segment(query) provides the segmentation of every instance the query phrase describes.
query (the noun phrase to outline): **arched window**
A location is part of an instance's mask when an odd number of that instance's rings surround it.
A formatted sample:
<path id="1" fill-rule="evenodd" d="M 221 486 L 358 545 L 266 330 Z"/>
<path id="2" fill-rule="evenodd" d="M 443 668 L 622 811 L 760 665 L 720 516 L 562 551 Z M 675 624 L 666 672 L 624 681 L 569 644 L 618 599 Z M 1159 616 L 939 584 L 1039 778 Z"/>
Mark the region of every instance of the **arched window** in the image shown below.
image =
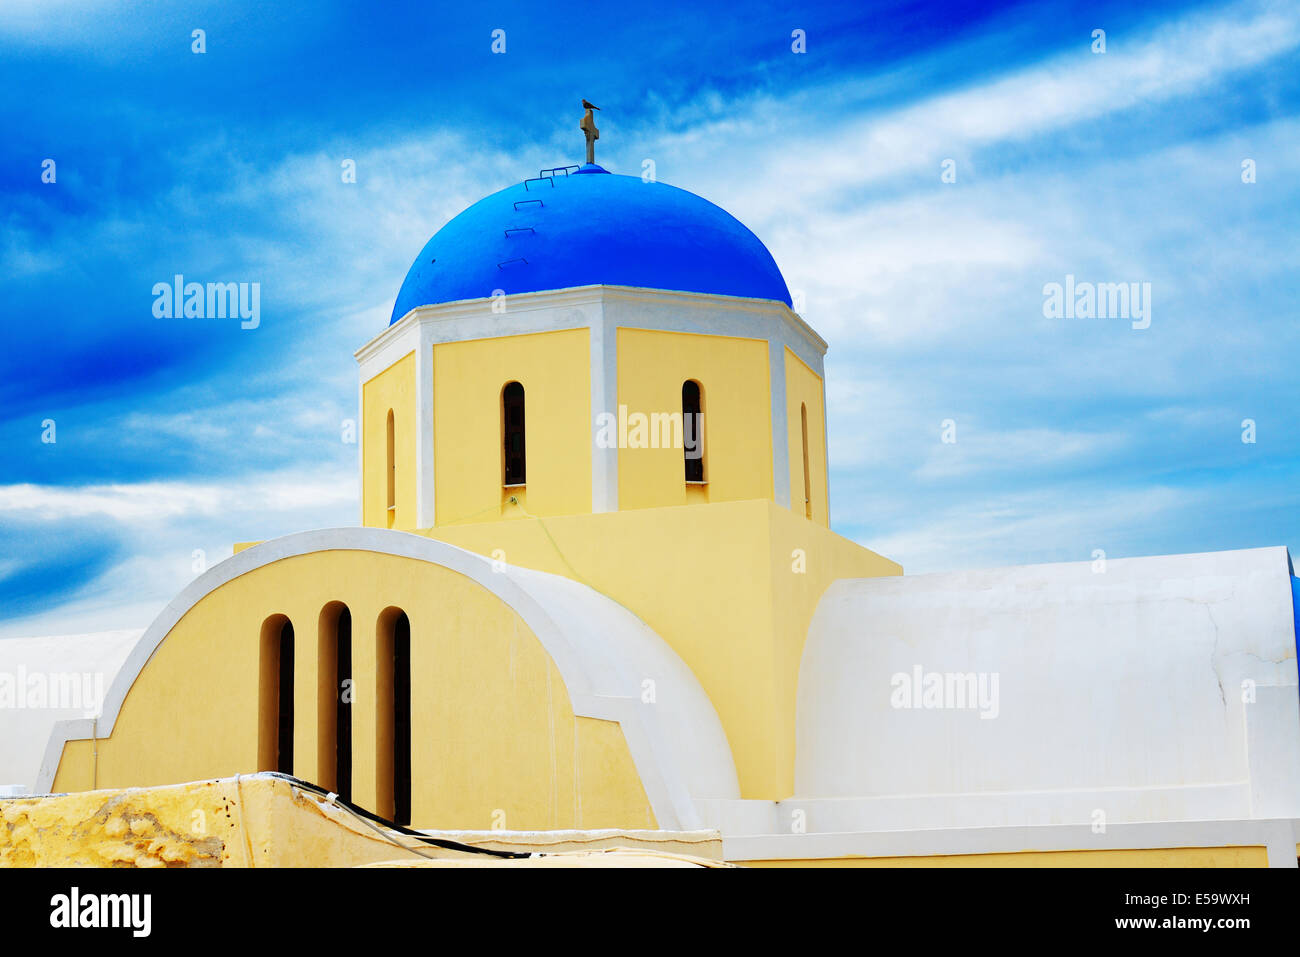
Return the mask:
<path id="1" fill-rule="evenodd" d="M 259 646 L 259 682 L 258 769 L 293 774 L 294 695 L 294 631 L 291 621 L 284 615 L 271 615 L 262 624 Z"/>
<path id="2" fill-rule="evenodd" d="M 386 497 L 387 523 L 390 528 L 394 526 L 396 513 L 396 473 L 395 450 L 395 430 L 394 413 L 391 408 L 387 413 L 386 430 L 386 484 L 387 488 Z"/>
<path id="3" fill-rule="evenodd" d="M 522 486 L 526 484 L 525 409 L 524 387 L 518 382 L 510 382 L 502 389 L 503 457 L 503 486 Z"/>
<path id="4" fill-rule="evenodd" d="M 411 819 L 411 704 L 410 623 L 406 614 L 398 608 L 389 607 L 380 614 L 377 629 L 377 742 L 376 761 L 378 814 L 400 824 L 409 824 Z"/>
<path id="5" fill-rule="evenodd" d="M 803 489 L 806 518 L 811 519 L 812 515 L 809 452 L 808 427 L 806 403 L 801 403 L 802 456 L 803 472 Z"/>
<path id="6" fill-rule="evenodd" d="M 318 684 L 317 691 L 318 713 L 318 784 L 336 792 L 343 800 L 350 801 L 352 792 L 352 620 L 349 608 L 341 602 L 331 602 L 321 610 L 318 626 Z"/>
<path id="7" fill-rule="evenodd" d="M 686 380 L 682 387 L 682 427 L 686 482 L 702 484 L 706 481 L 705 473 L 702 389 L 700 383 L 694 380 Z"/>

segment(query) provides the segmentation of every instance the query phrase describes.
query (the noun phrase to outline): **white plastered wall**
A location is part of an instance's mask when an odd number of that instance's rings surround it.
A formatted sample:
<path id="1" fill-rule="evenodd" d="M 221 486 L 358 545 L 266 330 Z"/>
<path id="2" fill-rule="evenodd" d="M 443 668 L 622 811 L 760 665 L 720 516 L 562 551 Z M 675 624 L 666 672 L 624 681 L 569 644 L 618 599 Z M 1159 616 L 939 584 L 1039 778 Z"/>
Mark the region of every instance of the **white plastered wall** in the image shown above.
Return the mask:
<path id="1" fill-rule="evenodd" d="M 1108 561 L 1103 568 L 1088 562 L 836 582 L 825 595 L 811 624 L 799 680 L 795 801 L 818 801 L 819 828 L 867 825 L 873 828 L 1053 825 L 1089 822 L 1100 811 L 1108 823 L 1300 817 L 1300 717 L 1289 559 L 1284 547 Z M 997 717 L 981 717 L 979 707 L 902 708 L 895 690 L 919 667 L 925 673 L 997 676 Z"/>

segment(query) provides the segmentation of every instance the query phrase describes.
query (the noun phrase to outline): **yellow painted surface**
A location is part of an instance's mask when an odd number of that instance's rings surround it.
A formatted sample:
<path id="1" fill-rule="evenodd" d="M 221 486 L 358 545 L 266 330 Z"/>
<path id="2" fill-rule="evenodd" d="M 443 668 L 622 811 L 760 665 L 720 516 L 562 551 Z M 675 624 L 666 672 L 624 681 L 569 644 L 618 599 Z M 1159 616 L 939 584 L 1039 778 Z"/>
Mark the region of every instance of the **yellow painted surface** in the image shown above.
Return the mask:
<path id="1" fill-rule="evenodd" d="M 257 775 L 146 788 L 108 789 L 0 801 L 0 867 L 66 866 L 97 867 L 332 867 L 426 863 L 430 857 L 449 863 L 503 859 L 421 843 L 412 837 L 363 821 L 351 812 L 281 778 Z M 691 862 L 694 866 L 717 866 L 723 849 L 717 831 L 672 832 L 611 829 L 590 831 L 431 831 L 430 836 L 470 846 L 549 856 L 561 867 L 565 858 L 576 858 L 569 866 L 620 866 L 635 856 Z"/>
<path id="2" fill-rule="evenodd" d="M 749 867 L 823 867 L 854 868 L 908 867 L 976 867 L 980 868 L 1069 867 L 1123 868 L 1132 867 L 1168 868 L 1173 867 L 1207 868 L 1267 867 L 1267 855 L 1265 847 L 1244 846 L 1238 847 L 1084 850 L 958 855 L 941 855 L 922 857 L 855 857 L 816 859 L 755 861 L 737 862 Z"/>
<path id="3" fill-rule="evenodd" d="M 415 355 L 410 353 L 362 385 L 362 524 L 371 527 L 411 529 L 416 521 L 415 501 L 416 497 L 415 468 L 416 436 Z M 391 515 L 388 508 L 387 416 L 391 409 L 394 419 L 395 506 Z"/>
<path id="4" fill-rule="evenodd" d="M 811 520 L 829 528 L 827 459 L 825 445 L 824 391 L 822 379 L 787 347 L 784 351 L 787 407 L 788 445 L 790 472 L 791 510 L 801 517 L 806 515 L 804 495 L 805 483 L 803 423 L 806 408 L 808 464 L 808 503 L 811 507 Z"/>
<path id="5" fill-rule="evenodd" d="M 774 646 L 773 708 L 781 715 L 781 735 L 774 744 L 780 765 L 790 769 L 790 778 L 781 780 L 792 794 L 798 676 L 809 625 L 826 588 L 839 579 L 902 575 L 902 566 L 786 509 L 774 505 L 768 508 L 768 541 L 772 581 L 772 602 L 766 613 L 771 617 Z"/>
<path id="6" fill-rule="evenodd" d="M 232 806 L 240 813 L 233 787 L 217 781 L 198 785 L 159 789 L 151 794 L 138 791 L 98 791 L 0 801 L 0 866 L 166 867 L 171 866 L 221 867 L 229 862 L 228 838 L 235 835 L 235 854 L 245 859 L 241 829 L 232 819 Z"/>
<path id="7" fill-rule="evenodd" d="M 350 866 L 388 860 L 405 852 L 340 808 L 324 805 L 320 800 L 280 779 L 254 777 L 205 781 L 150 788 L 108 789 L 0 802 L 0 862 L 0 866 L 159 867 L 231 867 Z"/>
<path id="8" fill-rule="evenodd" d="M 618 724 L 574 715 L 561 676 L 539 641 L 517 615 L 484 588 L 455 572 L 411 558 L 339 549 L 283 559 L 244 574 L 200 600 L 171 631 L 135 681 L 109 738 L 68 742 L 54 783 L 55 791 L 154 785 L 258 771 L 259 633 L 270 614 L 286 614 L 295 627 L 294 775 L 317 780 L 317 619 L 327 602 L 342 601 L 351 609 L 353 627 L 353 801 L 377 809 L 376 623 L 386 607 L 401 607 L 411 620 L 413 822 L 417 825 L 464 828 L 655 827 L 655 821 Z"/>
<path id="9" fill-rule="evenodd" d="M 763 340 L 621 328 L 617 332 L 618 377 L 617 396 L 629 416 L 682 413 L 682 383 L 691 378 L 701 383 L 706 487 L 688 492 L 684 471 L 684 454 L 681 447 L 631 448 L 618 448 L 618 498 L 620 510 L 683 505 L 700 501 L 715 503 L 773 497 L 768 343 Z"/>
<path id="10" fill-rule="evenodd" d="M 809 621 L 825 589 L 838 578 L 901 574 L 901 566 L 765 500 L 478 524 L 432 530 L 429 535 L 487 556 L 500 549 L 506 562 L 574 578 L 620 602 L 654 629 L 692 669 L 717 709 L 735 758 L 743 798 L 784 799 L 793 792 L 796 690 L 799 664 Z"/>
<path id="11" fill-rule="evenodd" d="M 525 439 L 527 463 L 527 508 L 536 515 L 552 515 L 591 512 L 591 475 L 592 417 L 589 331 L 580 329 L 440 344 L 433 346 L 435 508 L 438 526 L 477 521 L 495 521 L 509 515 L 505 500 L 518 489 L 503 490 L 503 448 L 501 391 L 510 381 L 518 381 L 525 389 Z"/>

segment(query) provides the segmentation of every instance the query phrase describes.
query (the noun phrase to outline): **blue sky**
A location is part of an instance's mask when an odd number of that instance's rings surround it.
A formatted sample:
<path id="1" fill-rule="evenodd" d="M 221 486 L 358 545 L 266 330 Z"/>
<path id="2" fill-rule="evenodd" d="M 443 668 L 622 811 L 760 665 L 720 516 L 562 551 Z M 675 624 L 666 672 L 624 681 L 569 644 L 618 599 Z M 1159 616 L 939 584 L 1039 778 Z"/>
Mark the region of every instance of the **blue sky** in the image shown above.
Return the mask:
<path id="1" fill-rule="evenodd" d="M 1300 454 L 1295 371 L 1300 354 L 1300 10 L 1294 3 L 1021 5 L 883 4 L 583 4 L 580 14 L 538 4 L 162 3 L 9 0 L 0 9 L 0 299 L 5 337 L 0 391 L 0 636 L 141 627 L 194 575 L 196 549 L 210 565 L 239 541 L 358 521 L 355 447 L 340 440 L 340 422 L 356 415 L 355 349 L 383 329 L 405 271 L 430 234 L 466 205 L 541 168 L 581 160 L 577 98 L 601 104 L 601 163 L 627 173 L 654 158 L 659 178 L 727 207 L 765 241 L 826 340 L 833 527 L 917 571 L 1005 564 L 1278 545 L 1300 546 Z M 155 318 L 150 288 L 174 276 L 261 283 L 261 325 Z M 1152 323 L 1043 317 L 1043 286 L 1070 274 L 1085 282 L 1151 282 Z M 357 184 L 341 183 L 341 160 L 356 160 Z M 807 53 L 790 51 L 792 29 L 807 31 Z M 205 29 L 207 53 L 191 53 L 191 30 Z M 492 30 L 506 30 L 506 54 L 491 53 Z M 1245 418 L 1256 420 L 1256 443 L 1240 441 Z M 1092 30 L 1106 30 L 1106 53 L 1092 52 Z M 957 442 L 941 442 L 943 420 L 956 421 Z M 56 160 L 56 182 L 41 183 L 44 159 Z M 41 442 L 43 420 L 55 420 L 57 442 Z M 1243 160 L 1255 160 L 1257 182 L 1242 183 Z M 952 159 L 957 182 L 941 182 L 943 161 Z"/>

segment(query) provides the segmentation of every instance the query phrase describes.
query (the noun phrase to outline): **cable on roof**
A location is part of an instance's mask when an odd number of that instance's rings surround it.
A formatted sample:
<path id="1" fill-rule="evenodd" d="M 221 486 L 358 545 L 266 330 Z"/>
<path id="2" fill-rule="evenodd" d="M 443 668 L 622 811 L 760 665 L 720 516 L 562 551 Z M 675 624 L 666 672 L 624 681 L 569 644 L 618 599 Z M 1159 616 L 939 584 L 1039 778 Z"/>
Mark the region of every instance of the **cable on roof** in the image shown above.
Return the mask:
<path id="1" fill-rule="evenodd" d="M 375 830 L 374 824 L 416 839 L 426 844 L 453 851 L 481 854 L 504 859 L 523 859 L 531 856 L 530 852 L 519 852 L 505 851 L 471 845 L 445 839 L 432 837 L 419 831 L 386 819 L 349 801 L 344 800 L 335 793 L 307 781 L 282 772 L 263 772 L 264 774 L 284 780 L 302 789 L 313 793 L 360 818 Z M 400 847 L 428 857 L 416 848 L 393 841 Z M 392 840 L 391 835 L 384 835 L 387 839 Z"/>

